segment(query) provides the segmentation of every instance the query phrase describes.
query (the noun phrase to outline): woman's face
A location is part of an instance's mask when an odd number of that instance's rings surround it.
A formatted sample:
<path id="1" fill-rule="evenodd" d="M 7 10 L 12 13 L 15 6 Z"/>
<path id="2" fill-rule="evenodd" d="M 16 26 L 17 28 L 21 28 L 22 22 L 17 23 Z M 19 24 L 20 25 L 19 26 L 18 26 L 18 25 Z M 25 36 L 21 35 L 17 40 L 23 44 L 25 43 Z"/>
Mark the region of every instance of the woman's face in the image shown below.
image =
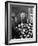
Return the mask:
<path id="1" fill-rule="evenodd" d="M 21 19 L 24 19 L 25 17 L 25 13 L 23 11 L 20 15 Z"/>

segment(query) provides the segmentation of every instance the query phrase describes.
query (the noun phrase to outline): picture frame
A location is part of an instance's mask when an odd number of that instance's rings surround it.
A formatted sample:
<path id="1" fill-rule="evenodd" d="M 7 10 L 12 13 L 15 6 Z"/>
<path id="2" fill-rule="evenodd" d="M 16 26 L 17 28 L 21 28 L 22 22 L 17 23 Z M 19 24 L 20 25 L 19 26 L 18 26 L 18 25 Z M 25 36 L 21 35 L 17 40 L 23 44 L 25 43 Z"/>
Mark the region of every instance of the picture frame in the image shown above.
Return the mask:
<path id="1" fill-rule="evenodd" d="M 14 2 L 14 1 L 7 1 L 5 2 L 5 43 L 6 45 L 12 45 L 12 44 L 37 43 L 37 3 L 30 3 L 30 2 L 29 3 L 28 2 Z M 31 22 L 34 22 L 32 23 L 33 24 L 32 26 L 33 26 L 32 28 L 33 28 L 33 30 L 31 30 L 33 33 L 32 33 L 32 37 L 30 36 L 28 37 L 28 35 L 29 33 L 28 34 L 24 34 L 22 33 L 22 35 L 26 35 L 26 37 L 24 38 L 22 37 L 22 38 L 17 38 L 18 36 L 17 35 L 19 35 L 17 33 L 14 35 L 14 31 L 13 30 L 15 29 L 16 32 L 16 28 L 18 29 L 20 29 L 17 27 L 13 25 L 18 25 L 19 22 L 21 22 L 21 24 L 20 24 L 22 26 L 23 23 L 22 23 L 24 20 L 23 20 L 25 16 L 24 15 L 26 15 L 27 18 L 25 19 L 25 21 L 27 20 L 27 23 L 26 22 L 24 22 L 25 25 L 30 25 L 28 23 L 30 23 L 31 24 Z M 31 19 L 29 19 L 29 17 L 32 18 L 32 21 L 30 21 Z M 30 29 L 27 30 L 28 33 Z M 23 31 L 23 28 L 21 27 L 22 30 Z M 25 28 L 26 29 L 28 28 L 28 26 L 27 26 L 27 28 Z M 14 20 L 14 17 L 15 17 L 15 20 Z M 23 16 L 21 16 L 22 14 Z M 31 15 L 32 17 L 30 17 Z M 29 28 L 31 27 L 29 26 Z M 15 27 L 14 29 L 13 27 Z M 15 15 L 15 16 L 12 16 Z M 18 31 L 17 32 L 19 33 Z M 19 16 L 20 15 L 20 17 Z M 12 25 L 12 24 L 14 24 Z M 20 17 L 21 17 L 21 18 Z M 21 21 L 20 21 L 21 20 Z M 13 31 L 13 32 L 12 31 Z M 30 33 L 31 34 L 31 33 Z M 16 34 L 17 34 L 17 35 Z M 14 35 L 14 36 L 13 36 Z M 15 37 L 14 37 L 15 36 Z M 17 37 L 16 36 L 17 36 Z"/>

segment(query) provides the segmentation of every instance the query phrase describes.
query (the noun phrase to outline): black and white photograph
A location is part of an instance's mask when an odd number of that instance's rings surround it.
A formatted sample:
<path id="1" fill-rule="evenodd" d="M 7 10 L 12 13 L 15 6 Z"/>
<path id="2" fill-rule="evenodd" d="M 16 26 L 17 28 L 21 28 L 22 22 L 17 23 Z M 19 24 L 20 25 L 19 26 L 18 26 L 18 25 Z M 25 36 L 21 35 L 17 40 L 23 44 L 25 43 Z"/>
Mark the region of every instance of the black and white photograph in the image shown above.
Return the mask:
<path id="1" fill-rule="evenodd" d="M 33 43 L 37 42 L 37 21 L 36 16 L 37 18 L 37 12 L 36 14 L 37 10 L 37 4 L 36 3 L 32 3 L 20 2 L 15 2 L 7 1 L 9 2 L 5 2 L 5 44 L 13 44 L 26 43 Z"/>

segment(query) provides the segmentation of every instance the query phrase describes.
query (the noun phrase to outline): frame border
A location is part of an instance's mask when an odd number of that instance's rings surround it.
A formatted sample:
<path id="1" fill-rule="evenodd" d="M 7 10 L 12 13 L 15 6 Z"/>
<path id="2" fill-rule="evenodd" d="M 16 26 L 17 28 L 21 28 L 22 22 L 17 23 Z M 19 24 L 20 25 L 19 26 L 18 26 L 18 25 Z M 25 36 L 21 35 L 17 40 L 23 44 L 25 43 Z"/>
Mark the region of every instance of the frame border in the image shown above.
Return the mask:
<path id="1" fill-rule="evenodd" d="M 27 43 L 25 44 L 30 43 L 37 43 L 37 3 L 27 2 L 22 2 L 10 1 L 6 1 L 5 4 L 5 45 L 11 45 L 16 44 L 24 44 Z M 32 4 L 36 5 L 36 41 L 29 42 L 25 42 L 15 43 L 10 43 L 8 44 L 8 7 L 8 3 L 15 3 L 26 4 Z M 6 23 L 7 23 L 7 27 L 6 27 Z M 7 18 L 6 19 L 6 17 L 7 17 Z M 6 29 L 7 28 L 7 31 Z M 7 21 L 7 22 L 6 22 L 6 21 Z"/>

